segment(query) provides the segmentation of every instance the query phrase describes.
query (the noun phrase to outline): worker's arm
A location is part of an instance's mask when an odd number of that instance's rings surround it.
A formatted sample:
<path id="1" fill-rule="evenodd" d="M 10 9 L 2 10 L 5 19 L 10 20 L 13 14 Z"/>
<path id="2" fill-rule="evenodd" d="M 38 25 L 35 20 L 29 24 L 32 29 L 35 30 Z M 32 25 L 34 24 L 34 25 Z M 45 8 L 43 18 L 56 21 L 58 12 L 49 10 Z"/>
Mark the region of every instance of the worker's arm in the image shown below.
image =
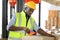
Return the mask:
<path id="1" fill-rule="evenodd" d="M 11 31 L 19 31 L 24 29 L 24 27 L 18 27 L 12 26 L 8 29 Z"/>
<path id="2" fill-rule="evenodd" d="M 49 34 L 40 28 L 36 23 L 35 21 L 34 24 L 34 30 L 40 34 L 44 36 L 54 37 L 54 40 L 58 40 L 57 39 L 54 35 Z"/>
<path id="3" fill-rule="evenodd" d="M 45 36 L 54 37 L 53 35 L 49 34 L 40 28 L 39 28 L 37 32 L 40 34 Z"/>
<path id="4" fill-rule="evenodd" d="M 38 28 L 38 33 L 44 36 L 47 36 L 55 38 L 53 39 L 56 40 L 57 40 L 56 36 L 55 36 L 51 34 L 46 33 L 45 31 L 40 28 L 39 30 Z"/>
<path id="5" fill-rule="evenodd" d="M 54 37 L 53 36 L 53 35 L 47 33 L 39 27 L 36 23 L 35 21 L 34 24 L 34 30 L 40 34 L 46 36 Z"/>
<path id="6" fill-rule="evenodd" d="M 7 26 L 7 31 L 9 31 L 9 29 L 13 24 L 14 26 L 15 20 L 15 14 L 14 14 L 11 19 Z"/>
<path id="7" fill-rule="evenodd" d="M 8 29 L 11 31 L 17 31 L 24 30 L 25 32 L 29 32 L 30 30 L 28 28 L 24 27 L 18 27 L 12 26 Z"/>

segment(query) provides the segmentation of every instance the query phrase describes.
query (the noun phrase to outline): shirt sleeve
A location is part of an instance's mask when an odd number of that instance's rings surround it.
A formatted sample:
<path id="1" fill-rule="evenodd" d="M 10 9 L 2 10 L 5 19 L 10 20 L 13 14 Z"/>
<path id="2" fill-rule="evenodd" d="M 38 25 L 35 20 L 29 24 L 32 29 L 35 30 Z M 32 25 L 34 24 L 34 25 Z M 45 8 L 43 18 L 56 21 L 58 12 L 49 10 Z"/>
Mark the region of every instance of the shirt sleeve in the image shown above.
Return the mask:
<path id="1" fill-rule="evenodd" d="M 11 26 L 15 23 L 15 14 L 14 14 L 11 19 L 7 26 L 7 32 Z"/>
<path id="2" fill-rule="evenodd" d="M 35 23 L 37 22 L 34 22 L 34 29 L 37 33 L 37 31 L 40 27 Z"/>

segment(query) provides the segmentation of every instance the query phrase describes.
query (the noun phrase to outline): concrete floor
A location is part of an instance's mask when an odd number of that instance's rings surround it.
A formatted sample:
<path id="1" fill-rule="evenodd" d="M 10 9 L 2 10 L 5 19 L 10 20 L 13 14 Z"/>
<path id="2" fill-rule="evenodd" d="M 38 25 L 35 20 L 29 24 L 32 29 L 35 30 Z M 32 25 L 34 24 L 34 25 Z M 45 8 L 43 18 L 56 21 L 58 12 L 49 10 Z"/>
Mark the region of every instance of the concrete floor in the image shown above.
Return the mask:
<path id="1" fill-rule="evenodd" d="M 7 40 L 7 38 L 2 38 L 4 39 L 0 39 L 1 40 Z"/>

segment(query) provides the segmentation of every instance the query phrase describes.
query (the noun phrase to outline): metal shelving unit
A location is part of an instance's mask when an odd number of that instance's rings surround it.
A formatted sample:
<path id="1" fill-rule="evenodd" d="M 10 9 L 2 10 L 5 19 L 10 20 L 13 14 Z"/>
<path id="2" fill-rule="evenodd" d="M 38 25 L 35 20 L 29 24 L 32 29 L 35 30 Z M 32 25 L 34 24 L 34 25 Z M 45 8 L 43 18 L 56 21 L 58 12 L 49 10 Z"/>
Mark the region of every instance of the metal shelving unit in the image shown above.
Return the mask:
<path id="1" fill-rule="evenodd" d="M 41 8 L 41 4 L 39 2 L 39 21 L 38 22 L 40 28 L 40 16 Z"/>
<path id="2" fill-rule="evenodd" d="M 24 0 L 17 0 L 17 12 L 21 12 L 23 8 L 24 2 Z"/>
<path id="3" fill-rule="evenodd" d="M 6 27 L 7 29 L 6 25 L 8 24 L 7 19 L 7 4 L 8 0 L 2 0 L 2 36 L 3 38 L 7 38 L 7 34 Z"/>

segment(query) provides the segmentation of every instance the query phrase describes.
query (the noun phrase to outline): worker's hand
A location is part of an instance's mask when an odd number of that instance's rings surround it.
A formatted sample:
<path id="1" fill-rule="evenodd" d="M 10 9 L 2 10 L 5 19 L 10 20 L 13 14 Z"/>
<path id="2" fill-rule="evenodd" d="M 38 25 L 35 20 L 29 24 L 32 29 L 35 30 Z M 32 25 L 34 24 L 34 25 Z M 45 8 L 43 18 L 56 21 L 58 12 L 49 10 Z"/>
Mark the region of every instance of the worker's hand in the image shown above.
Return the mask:
<path id="1" fill-rule="evenodd" d="M 31 30 L 25 27 L 24 30 L 25 32 L 29 33 L 30 31 Z"/>
<path id="2" fill-rule="evenodd" d="M 57 37 L 53 35 L 52 38 L 53 36 L 54 40 L 58 40 L 58 38 Z"/>

